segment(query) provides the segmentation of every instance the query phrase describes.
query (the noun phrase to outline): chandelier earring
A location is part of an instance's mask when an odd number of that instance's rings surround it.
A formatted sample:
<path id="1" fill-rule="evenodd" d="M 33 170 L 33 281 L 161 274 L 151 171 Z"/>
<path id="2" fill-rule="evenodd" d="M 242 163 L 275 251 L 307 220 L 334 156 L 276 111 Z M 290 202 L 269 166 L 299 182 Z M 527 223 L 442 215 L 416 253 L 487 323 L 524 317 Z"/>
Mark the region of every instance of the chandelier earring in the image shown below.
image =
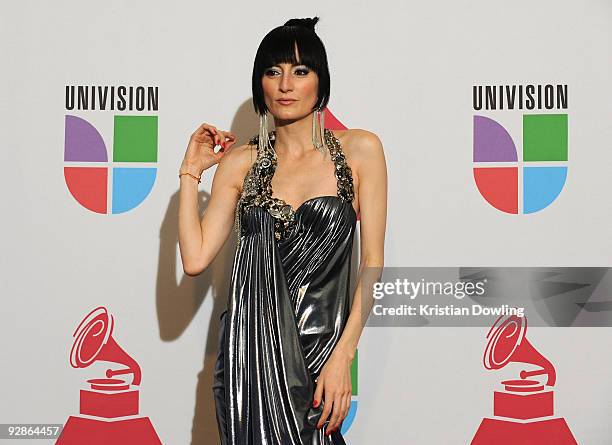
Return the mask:
<path id="1" fill-rule="evenodd" d="M 313 113 L 312 130 L 312 140 L 313 144 L 321 153 L 326 158 L 327 150 L 324 134 L 324 110 L 320 108 L 316 108 Z"/>
<path id="2" fill-rule="evenodd" d="M 273 150 L 270 141 L 270 135 L 268 129 L 268 112 L 267 110 L 262 114 L 260 114 L 260 119 L 258 139 L 258 151 L 261 153 L 265 153 L 269 148 Z"/>

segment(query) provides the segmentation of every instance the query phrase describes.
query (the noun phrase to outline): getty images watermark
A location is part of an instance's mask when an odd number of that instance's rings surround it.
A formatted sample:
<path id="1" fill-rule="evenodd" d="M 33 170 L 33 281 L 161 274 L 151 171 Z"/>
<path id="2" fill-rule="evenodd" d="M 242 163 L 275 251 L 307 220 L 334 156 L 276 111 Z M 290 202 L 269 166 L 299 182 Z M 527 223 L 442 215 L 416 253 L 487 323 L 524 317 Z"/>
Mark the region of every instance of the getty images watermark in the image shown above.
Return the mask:
<path id="1" fill-rule="evenodd" d="M 461 300 L 467 296 L 472 297 L 482 296 L 485 291 L 486 278 L 481 281 L 473 282 L 436 282 L 422 280 L 418 282 L 396 278 L 394 282 L 376 282 L 373 286 L 373 299 L 378 300 L 391 295 L 402 296 L 412 301 L 419 297 L 445 295 Z M 472 304 L 468 306 L 457 306 L 453 304 L 437 305 L 419 303 L 418 305 L 402 304 L 398 306 L 387 307 L 377 300 L 373 307 L 373 315 L 410 316 L 418 315 L 425 316 L 454 316 L 477 315 L 517 315 L 521 318 L 524 314 L 524 307 L 511 307 L 506 304 L 500 306 L 488 307 L 478 304 Z"/>
<path id="2" fill-rule="evenodd" d="M 612 301 L 608 301 L 612 292 L 612 274 L 609 268 L 598 268 L 452 267 L 387 267 L 383 268 L 363 268 L 360 289 L 362 320 L 368 326 L 376 327 L 417 326 L 490 326 L 498 317 L 506 315 L 527 316 L 531 326 L 612 326 Z"/>

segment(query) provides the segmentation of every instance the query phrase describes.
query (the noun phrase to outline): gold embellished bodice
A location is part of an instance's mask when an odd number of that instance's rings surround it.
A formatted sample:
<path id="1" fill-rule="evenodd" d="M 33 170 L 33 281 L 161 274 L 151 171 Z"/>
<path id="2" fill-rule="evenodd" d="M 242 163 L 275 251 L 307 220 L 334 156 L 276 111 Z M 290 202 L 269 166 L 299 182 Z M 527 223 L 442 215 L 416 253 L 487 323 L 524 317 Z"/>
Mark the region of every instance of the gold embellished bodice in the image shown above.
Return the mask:
<path id="1" fill-rule="evenodd" d="M 282 199 L 273 197 L 272 192 L 271 181 L 277 166 L 277 158 L 273 146 L 275 139 L 275 132 L 271 131 L 269 136 L 272 147 L 268 146 L 261 149 L 258 144 L 258 135 L 251 138 L 249 144 L 258 147 L 257 157 L 244 178 L 242 192 L 236 207 L 234 229 L 237 233 L 239 246 L 242 232 L 240 223 L 244 210 L 251 206 L 258 206 L 268 211 L 274 219 L 274 232 L 276 240 L 282 240 L 291 232 L 296 222 L 296 210 Z M 324 129 L 325 142 L 335 166 L 335 176 L 337 180 L 337 197 L 352 204 L 354 197 L 354 188 L 351 168 L 346 161 L 339 139 L 328 129 Z"/>

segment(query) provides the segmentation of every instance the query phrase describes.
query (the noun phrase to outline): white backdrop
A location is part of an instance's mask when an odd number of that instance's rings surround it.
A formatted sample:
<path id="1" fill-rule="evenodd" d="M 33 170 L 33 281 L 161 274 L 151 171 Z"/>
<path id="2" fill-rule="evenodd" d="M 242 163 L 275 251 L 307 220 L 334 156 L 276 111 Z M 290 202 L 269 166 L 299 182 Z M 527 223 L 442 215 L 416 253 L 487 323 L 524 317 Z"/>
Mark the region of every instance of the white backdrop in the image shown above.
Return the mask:
<path id="1" fill-rule="evenodd" d="M 218 441 L 210 384 L 216 349 L 218 316 L 225 306 L 234 237 L 210 269 L 196 279 L 183 275 L 177 245 L 178 170 L 190 133 L 203 121 L 238 133 L 241 144 L 256 132 L 257 120 L 251 105 L 251 71 L 256 48 L 267 31 L 293 17 L 321 16 L 317 29 L 327 48 L 332 78 L 330 109 L 348 128 L 364 128 L 376 133 L 383 142 L 389 173 L 389 204 L 385 263 L 390 266 L 611 266 L 612 112 L 612 3 L 606 0 L 517 2 L 486 1 L 408 2 L 383 0 L 375 3 L 346 1 L 293 3 L 209 2 L 16 2 L 6 5 L 0 18 L 2 38 L 2 233 L 2 352 L 0 423 L 63 423 L 78 412 L 78 391 L 99 374 L 90 369 L 73 369 L 68 361 L 74 328 L 91 309 L 103 305 L 115 315 L 114 339 L 141 365 L 140 414 L 149 417 L 164 444 L 209 444 Z M 359 346 L 358 414 L 346 435 L 348 444 L 468 444 L 483 417 L 492 416 L 492 391 L 503 373 L 485 370 L 481 363 L 487 328 L 366 328 Z M 532 215 L 508 215 L 486 204 L 474 185 L 472 151 L 472 85 L 550 84 L 568 84 L 569 155 L 567 184 L 555 203 Z M 144 201 L 126 214 L 92 213 L 73 198 L 64 178 L 65 115 L 77 115 L 93 124 L 112 148 L 114 114 L 158 115 L 158 142 L 155 184 Z M 556 365 L 555 414 L 565 418 L 579 444 L 600 445 L 612 443 L 611 328 L 532 328 L 528 338 Z M 159 86 L 159 111 L 65 110 L 65 85 Z M 521 110 L 485 113 L 520 135 Z M 214 171 L 205 171 L 200 189 L 203 205 Z"/>

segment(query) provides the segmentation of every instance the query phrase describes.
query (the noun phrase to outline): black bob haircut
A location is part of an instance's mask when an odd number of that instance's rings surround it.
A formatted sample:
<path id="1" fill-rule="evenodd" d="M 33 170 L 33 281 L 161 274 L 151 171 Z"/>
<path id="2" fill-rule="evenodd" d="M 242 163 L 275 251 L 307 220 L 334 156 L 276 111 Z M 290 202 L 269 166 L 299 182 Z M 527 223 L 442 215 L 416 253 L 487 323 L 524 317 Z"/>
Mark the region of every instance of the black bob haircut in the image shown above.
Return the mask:
<path id="1" fill-rule="evenodd" d="M 319 108 L 324 109 L 329 101 L 330 89 L 330 77 L 326 51 L 323 43 L 315 32 L 314 28 L 319 19 L 317 16 L 313 18 L 291 19 L 283 25 L 273 29 L 264 37 L 257 51 L 254 63 L 252 78 L 252 89 L 254 109 L 257 114 L 262 115 L 268 111 L 263 95 L 262 80 L 265 71 L 269 68 L 280 63 L 303 64 L 318 74 L 318 100 L 313 109 Z M 296 60 L 295 48 L 297 44 L 300 61 Z"/>

